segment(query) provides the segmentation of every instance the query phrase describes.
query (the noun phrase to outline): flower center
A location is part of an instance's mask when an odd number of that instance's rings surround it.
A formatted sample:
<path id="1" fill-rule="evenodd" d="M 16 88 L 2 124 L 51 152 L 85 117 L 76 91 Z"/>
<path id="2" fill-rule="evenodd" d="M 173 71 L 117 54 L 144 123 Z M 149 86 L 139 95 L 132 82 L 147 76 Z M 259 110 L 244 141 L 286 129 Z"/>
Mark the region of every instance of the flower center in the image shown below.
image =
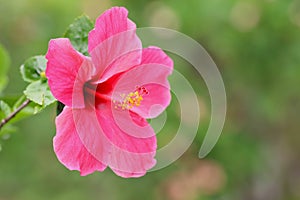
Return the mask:
<path id="1" fill-rule="evenodd" d="M 100 104 L 105 103 L 109 101 L 111 101 L 116 109 L 123 109 L 121 110 L 129 109 L 140 106 L 143 100 L 144 100 L 144 96 L 149 94 L 148 90 L 144 87 L 142 87 L 136 86 L 135 92 L 131 92 L 127 94 L 123 93 L 119 95 L 122 98 L 118 98 L 114 99 L 111 92 L 112 88 L 109 84 L 103 84 L 96 86 L 94 86 L 90 84 L 85 84 L 84 87 L 85 101 L 88 103 L 93 103 L 90 98 L 94 98 L 95 100 L 94 102 L 96 106 Z"/>
<path id="2" fill-rule="evenodd" d="M 114 100 L 113 101 L 114 105 L 115 103 L 115 108 L 121 108 L 122 110 L 129 109 L 130 109 L 136 106 L 137 107 L 141 105 L 141 103 L 143 100 L 144 99 L 143 96 L 149 94 L 145 87 L 141 87 L 137 86 L 135 91 L 130 93 L 126 95 L 127 94 L 122 94 L 120 95 L 122 99 L 122 100 L 118 102 Z"/>

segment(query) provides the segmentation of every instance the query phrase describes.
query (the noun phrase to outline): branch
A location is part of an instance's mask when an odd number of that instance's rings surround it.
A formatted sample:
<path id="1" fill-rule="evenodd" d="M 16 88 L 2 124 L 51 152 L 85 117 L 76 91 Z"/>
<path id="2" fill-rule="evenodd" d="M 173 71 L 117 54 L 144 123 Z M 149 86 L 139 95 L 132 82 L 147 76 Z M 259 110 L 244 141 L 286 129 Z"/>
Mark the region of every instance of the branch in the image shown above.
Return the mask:
<path id="1" fill-rule="evenodd" d="M 28 98 L 25 102 L 24 101 L 22 105 L 21 105 L 13 112 L 7 117 L 1 121 L 0 126 L 0 131 L 2 127 L 12 119 L 23 109 L 31 102 Z"/>

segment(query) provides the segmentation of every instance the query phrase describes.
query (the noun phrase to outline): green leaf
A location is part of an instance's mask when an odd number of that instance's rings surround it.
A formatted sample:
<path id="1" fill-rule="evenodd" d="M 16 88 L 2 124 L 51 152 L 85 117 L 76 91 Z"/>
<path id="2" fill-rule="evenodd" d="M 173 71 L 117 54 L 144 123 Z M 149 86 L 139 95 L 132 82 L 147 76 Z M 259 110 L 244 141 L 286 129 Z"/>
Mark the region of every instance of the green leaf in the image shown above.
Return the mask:
<path id="1" fill-rule="evenodd" d="M 44 107 L 33 102 L 31 102 L 31 103 L 19 112 L 9 123 L 10 124 L 12 124 L 29 117 L 34 115 L 38 113 L 43 110 Z"/>
<path id="2" fill-rule="evenodd" d="M 28 105 L 17 114 L 12 121 L 13 122 L 15 122 L 25 118 L 36 114 L 42 110 L 43 108 L 42 106 L 37 104 L 33 102 L 30 102 L 29 105 Z M 20 105 L 26 101 L 26 96 L 23 95 L 23 96 L 18 99 L 15 103 L 12 108 L 14 112 L 18 107 L 22 106 Z"/>
<path id="3" fill-rule="evenodd" d="M 9 138 L 9 135 L 17 130 L 16 129 L 10 122 L 4 125 L 0 130 L 0 135 L 2 139 Z M 9 105 L 5 102 L 1 100 L 0 101 L 0 121 L 1 121 L 5 118 L 9 116 L 12 112 L 12 110 Z"/>
<path id="4" fill-rule="evenodd" d="M 46 60 L 45 56 L 35 56 L 26 60 L 24 64 L 20 68 L 22 76 L 25 82 L 30 82 L 30 83 L 41 79 L 45 79 L 45 75 L 44 74 L 46 67 L 47 60 Z"/>
<path id="5" fill-rule="evenodd" d="M 14 122 L 15 123 L 23 119 L 36 114 L 42 110 L 43 110 L 46 105 L 39 105 L 33 102 L 30 102 L 27 106 L 20 111 L 8 122 L 0 129 L 0 139 L 6 139 L 10 137 L 10 134 L 17 131 L 17 127 L 14 126 Z M 14 97 L 10 97 L 6 98 L 12 107 L 11 107 L 5 102 L 1 100 L 0 103 L 0 121 L 8 116 L 15 111 L 27 100 L 25 96 L 24 95 L 19 98 Z M 15 103 L 13 105 L 12 101 L 13 102 Z"/>
<path id="6" fill-rule="evenodd" d="M 12 111 L 9 105 L 3 101 L 1 99 L 0 102 L 0 121 L 10 115 Z"/>
<path id="7" fill-rule="evenodd" d="M 10 63 L 9 55 L 8 54 L 2 45 L 0 43 L 0 94 L 6 86 L 8 81 L 7 74 L 7 73 Z"/>
<path id="8" fill-rule="evenodd" d="M 33 102 L 30 102 L 27 106 L 18 113 L 9 123 L 10 124 L 16 123 L 17 122 L 21 120 L 36 114 L 40 112 L 44 107 Z M 7 96 L 2 98 L 11 108 L 11 112 L 13 112 L 19 107 L 26 101 L 26 96 L 24 95 L 20 96 L 22 97 L 12 96 Z"/>
<path id="9" fill-rule="evenodd" d="M 28 85 L 28 86 L 24 92 L 24 93 L 26 97 L 27 98 L 39 105 L 43 107 L 43 108 L 55 102 L 56 100 L 51 93 L 51 92 L 48 86 L 47 81 L 38 80 Z"/>
<path id="10" fill-rule="evenodd" d="M 68 28 L 65 34 L 64 33 L 64 37 L 69 38 L 71 42 L 75 49 L 85 55 L 88 55 L 88 36 L 89 32 L 93 29 L 94 25 L 93 23 L 87 16 L 83 15 L 75 19 L 75 20 Z"/>

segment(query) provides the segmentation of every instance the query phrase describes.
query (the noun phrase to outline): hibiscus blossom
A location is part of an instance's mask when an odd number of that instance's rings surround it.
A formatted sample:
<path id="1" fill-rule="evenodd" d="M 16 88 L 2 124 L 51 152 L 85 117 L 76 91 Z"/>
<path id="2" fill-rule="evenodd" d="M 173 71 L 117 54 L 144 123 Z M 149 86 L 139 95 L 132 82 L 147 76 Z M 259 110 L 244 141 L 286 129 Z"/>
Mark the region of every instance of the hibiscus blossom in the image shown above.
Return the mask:
<path id="1" fill-rule="evenodd" d="M 154 158 L 157 146 L 155 133 L 146 120 L 157 116 L 169 105 L 171 97 L 169 84 L 167 78 L 172 73 L 173 67 L 173 62 L 161 49 L 154 47 L 143 48 L 140 40 L 136 34 L 136 25 L 127 18 L 128 13 L 126 9 L 121 7 L 114 7 L 105 12 L 96 20 L 95 27 L 88 35 L 88 50 L 90 57 L 83 55 L 75 50 L 67 38 L 52 39 L 49 43 L 48 51 L 46 55 L 47 61 L 46 73 L 50 89 L 55 98 L 65 105 L 64 110 L 56 119 L 56 135 L 54 139 L 54 150 L 60 162 L 71 170 L 79 170 L 82 176 L 98 171 L 102 171 L 108 166 L 118 175 L 122 177 L 141 177 L 157 163 Z"/>

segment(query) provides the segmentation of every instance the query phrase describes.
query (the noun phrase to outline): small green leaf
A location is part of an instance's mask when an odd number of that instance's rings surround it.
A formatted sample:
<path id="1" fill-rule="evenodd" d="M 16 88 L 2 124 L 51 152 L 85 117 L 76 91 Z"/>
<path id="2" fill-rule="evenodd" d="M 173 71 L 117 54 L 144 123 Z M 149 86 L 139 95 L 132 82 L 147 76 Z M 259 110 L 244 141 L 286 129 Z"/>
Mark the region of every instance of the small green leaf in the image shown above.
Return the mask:
<path id="1" fill-rule="evenodd" d="M 19 112 L 9 123 L 12 124 L 17 122 L 26 118 L 34 115 L 38 113 L 43 110 L 44 107 L 33 102 L 31 102 L 31 103 Z"/>
<path id="2" fill-rule="evenodd" d="M 45 71 L 46 67 L 47 60 L 46 60 L 45 56 L 35 56 L 26 60 L 24 64 L 20 68 L 23 79 L 27 82 L 33 82 L 41 79 L 45 79 L 45 77 L 43 75 Z"/>
<path id="3" fill-rule="evenodd" d="M 9 55 L 8 54 L 2 45 L 0 43 L 0 94 L 2 91 L 6 86 L 8 81 L 7 74 L 7 73 L 10 63 Z"/>
<path id="4" fill-rule="evenodd" d="M 41 111 L 43 108 L 42 106 L 37 104 L 33 102 L 30 102 L 25 108 L 20 111 L 12 121 L 15 122 L 27 117 L 34 115 Z M 12 108 L 13 110 L 14 111 L 23 104 L 26 100 L 26 96 L 23 95 L 16 101 Z"/>
<path id="5" fill-rule="evenodd" d="M 88 55 L 88 36 L 89 32 L 93 29 L 94 25 L 93 23 L 87 16 L 83 15 L 75 19 L 75 20 L 68 28 L 65 34 L 64 33 L 64 37 L 69 38 L 71 42 L 75 49 L 85 55 Z"/>
<path id="6" fill-rule="evenodd" d="M 32 101 L 39 105 L 43 107 L 43 108 L 55 102 L 56 100 L 51 93 L 47 83 L 46 81 L 38 80 L 28 85 L 28 86 L 24 92 L 25 96 Z"/>
<path id="7" fill-rule="evenodd" d="M 16 123 L 17 122 L 21 120 L 36 114 L 40 112 L 44 107 L 33 102 L 30 102 L 27 106 L 18 113 L 9 123 L 10 124 Z M 26 101 L 26 96 L 24 95 L 20 96 L 22 97 L 12 96 L 7 96 L 2 98 L 11 108 L 12 113 Z"/>
<path id="8" fill-rule="evenodd" d="M 7 103 L 1 100 L 0 101 L 0 121 L 1 121 L 7 117 L 12 113 L 12 109 L 10 107 Z M 12 133 L 17 129 L 10 123 L 8 123 L 0 129 L 0 135 L 2 139 L 8 138 L 9 137 L 11 133 Z"/>
<path id="9" fill-rule="evenodd" d="M 12 111 L 9 105 L 3 101 L 1 99 L 0 102 L 0 121 L 10 115 Z"/>
<path id="10" fill-rule="evenodd" d="M 38 113 L 45 108 L 45 107 L 33 102 L 32 102 L 27 106 L 20 112 L 19 112 L 17 116 L 15 117 L 18 121 L 22 119 Z"/>

